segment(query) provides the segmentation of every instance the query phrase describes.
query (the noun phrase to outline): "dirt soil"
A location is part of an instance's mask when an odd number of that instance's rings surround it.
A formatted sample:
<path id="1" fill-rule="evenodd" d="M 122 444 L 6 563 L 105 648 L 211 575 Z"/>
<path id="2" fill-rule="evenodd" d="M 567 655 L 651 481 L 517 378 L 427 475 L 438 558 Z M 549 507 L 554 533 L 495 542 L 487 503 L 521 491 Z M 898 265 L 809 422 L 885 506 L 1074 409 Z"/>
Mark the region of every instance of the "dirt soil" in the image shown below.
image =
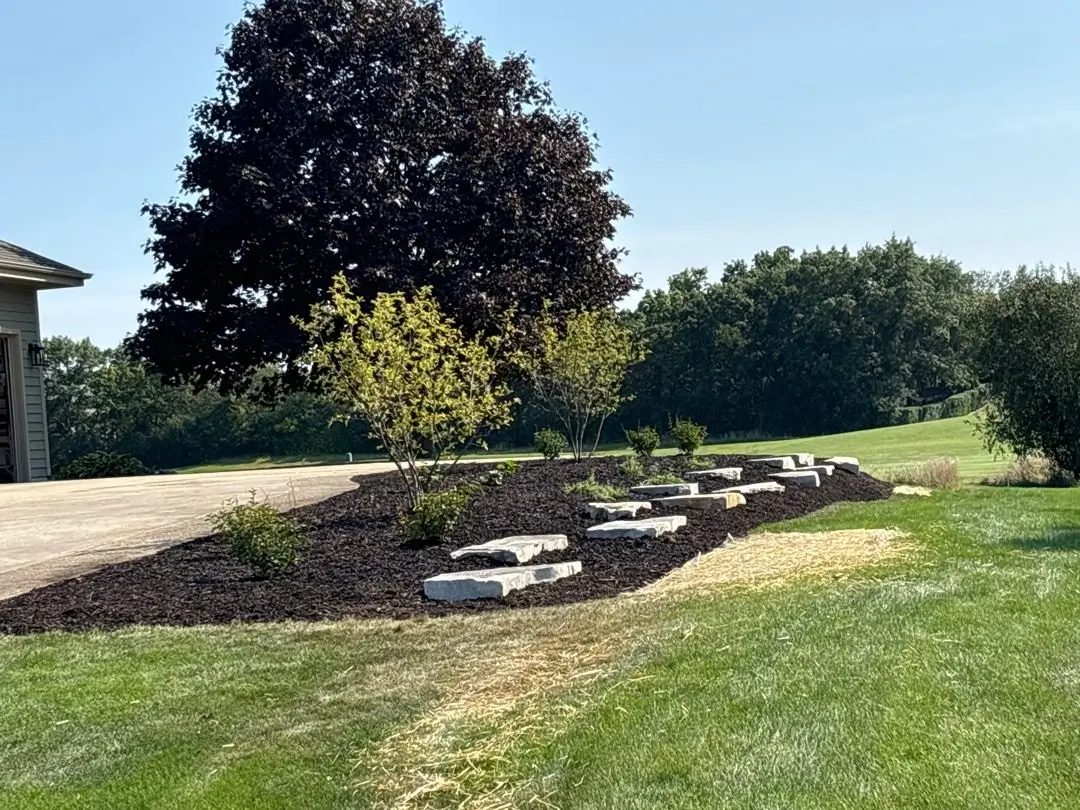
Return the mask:
<path id="1" fill-rule="evenodd" d="M 585 529 L 595 523 L 583 515 L 582 506 L 591 498 L 565 494 L 563 486 L 595 474 L 597 481 L 627 487 L 640 482 L 620 474 L 618 458 L 600 458 L 587 461 L 526 462 L 500 486 L 487 488 L 471 504 L 446 544 L 419 548 L 408 545 L 398 520 L 403 491 L 395 474 L 356 477 L 357 489 L 292 512 L 304 524 L 311 543 L 300 565 L 275 580 L 261 580 L 229 556 L 217 537 L 206 537 L 0 602 L 0 634 L 25 634 L 55 630 L 113 629 L 133 625 L 188 625 L 290 620 L 317 620 L 347 618 L 397 618 L 561 604 L 609 597 L 651 583 L 703 552 L 710 551 L 760 525 L 803 516 L 837 502 L 884 499 L 891 495 L 891 484 L 837 469 L 834 477 L 823 476 L 820 489 L 790 486 L 782 493 L 749 495 L 745 506 L 725 511 L 655 508 L 652 514 L 685 514 L 689 522 L 675 534 L 652 540 L 585 540 Z M 510 535 L 564 533 L 570 540 L 567 550 L 540 555 L 529 564 L 580 559 L 582 574 L 513 593 L 504 599 L 445 604 L 424 599 L 422 580 L 444 572 L 499 566 L 478 558 L 450 561 L 450 550 Z M 718 467 L 743 466 L 743 484 L 767 480 L 770 470 L 740 455 L 709 458 Z M 682 461 L 669 458 L 652 460 L 650 471 L 679 471 Z M 469 465 L 458 474 L 478 480 L 491 466 Z M 725 481 L 702 481 L 702 493 L 733 485 Z"/>

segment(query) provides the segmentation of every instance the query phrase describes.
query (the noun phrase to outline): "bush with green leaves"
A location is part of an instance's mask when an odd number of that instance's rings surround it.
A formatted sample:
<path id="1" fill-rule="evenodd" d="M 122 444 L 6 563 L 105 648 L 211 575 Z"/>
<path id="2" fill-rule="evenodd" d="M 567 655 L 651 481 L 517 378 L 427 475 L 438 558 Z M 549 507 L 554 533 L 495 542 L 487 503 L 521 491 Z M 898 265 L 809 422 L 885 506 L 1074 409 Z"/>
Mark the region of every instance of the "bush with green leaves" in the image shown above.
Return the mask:
<path id="1" fill-rule="evenodd" d="M 595 476 L 595 472 L 591 472 L 588 478 L 582 481 L 564 485 L 564 490 L 567 494 L 576 495 L 583 495 L 594 501 L 617 501 L 626 496 L 625 491 L 617 486 L 600 483 Z"/>
<path id="2" fill-rule="evenodd" d="M 544 429 L 535 433 L 534 438 L 534 447 L 544 458 L 550 461 L 558 458 L 568 448 L 568 442 L 564 434 L 556 430 L 548 429 Z"/>
<path id="3" fill-rule="evenodd" d="M 261 576 L 268 578 L 283 574 L 297 563 L 307 542 L 297 521 L 283 515 L 267 503 L 259 503 L 253 492 L 250 501 L 246 503 L 233 502 L 210 517 L 210 522 L 215 531 L 224 539 L 231 555 L 240 562 L 250 566 Z"/>
<path id="4" fill-rule="evenodd" d="M 151 471 L 140 461 L 131 455 L 101 451 L 95 451 L 75 459 L 61 469 L 56 477 L 63 480 L 109 478 L 148 475 Z"/>
<path id="5" fill-rule="evenodd" d="M 648 426 L 625 431 L 625 435 L 630 448 L 636 455 L 644 458 L 652 456 L 660 445 L 660 435 L 654 428 Z"/>
<path id="6" fill-rule="evenodd" d="M 672 437 L 679 451 L 684 455 L 691 456 L 702 446 L 707 435 L 706 427 L 690 420 L 680 418 L 675 420 L 670 430 Z"/>
<path id="7" fill-rule="evenodd" d="M 454 529 L 473 496 L 477 494 L 478 488 L 472 484 L 466 484 L 454 488 L 425 494 L 417 505 L 403 515 L 402 522 L 409 538 L 412 542 L 422 544 L 434 544 L 444 541 Z"/>

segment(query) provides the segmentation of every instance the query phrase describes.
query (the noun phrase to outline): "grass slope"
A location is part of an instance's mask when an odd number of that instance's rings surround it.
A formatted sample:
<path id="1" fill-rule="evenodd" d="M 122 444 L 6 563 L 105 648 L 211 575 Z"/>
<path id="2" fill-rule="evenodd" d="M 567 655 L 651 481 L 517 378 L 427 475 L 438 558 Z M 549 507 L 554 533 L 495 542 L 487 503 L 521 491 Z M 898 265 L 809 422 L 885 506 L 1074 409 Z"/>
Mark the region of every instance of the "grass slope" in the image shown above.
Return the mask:
<path id="1" fill-rule="evenodd" d="M 978 489 L 832 509 L 786 527 L 801 530 L 898 527 L 911 533 L 919 551 L 887 566 L 761 587 L 733 587 L 706 597 L 601 603 L 444 621 L 211 628 L 0 639 L 0 806 L 7 808 L 498 807 L 551 806 L 562 808 L 1054 808 L 1074 805 L 1080 770 L 1080 507 L 1074 490 Z"/>

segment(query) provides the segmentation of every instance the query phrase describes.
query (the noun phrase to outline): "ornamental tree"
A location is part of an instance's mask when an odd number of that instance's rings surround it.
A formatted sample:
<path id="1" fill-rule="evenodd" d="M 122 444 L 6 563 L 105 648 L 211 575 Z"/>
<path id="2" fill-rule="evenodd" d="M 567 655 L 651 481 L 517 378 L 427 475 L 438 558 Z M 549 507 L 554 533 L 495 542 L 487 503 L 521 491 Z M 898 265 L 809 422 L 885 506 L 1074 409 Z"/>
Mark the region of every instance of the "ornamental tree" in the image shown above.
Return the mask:
<path id="1" fill-rule="evenodd" d="M 485 448 L 483 433 L 510 424 L 513 399 L 508 385 L 499 380 L 503 364 L 514 360 L 505 347 L 513 332 L 508 315 L 496 336 L 469 338 L 441 311 L 430 288 L 422 288 L 411 296 L 403 293 L 379 293 L 368 309 L 342 274 L 333 279 L 329 300 L 312 307 L 309 318 L 299 322 L 310 343 L 306 358 L 337 407 L 339 419 L 358 418 L 368 425 L 371 436 L 387 454 L 405 482 L 409 507 L 414 510 L 426 493 L 437 488 L 443 477 L 469 448 Z"/>
<path id="2" fill-rule="evenodd" d="M 527 366 L 538 404 L 556 417 L 566 430 L 574 458 L 580 460 L 594 453 L 607 418 L 632 397 L 623 393 L 623 384 L 629 367 L 645 357 L 644 349 L 634 339 L 631 329 L 611 309 L 578 312 L 570 316 L 560 329 L 550 313 L 541 320 L 538 354 Z"/>
<path id="3" fill-rule="evenodd" d="M 595 166 L 595 141 L 582 117 L 557 110 L 547 85 L 534 76 L 531 61 L 518 53 L 494 60 L 481 42 L 447 26 L 438 0 L 267 0 L 249 6 L 225 46 L 216 95 L 197 105 L 176 199 L 143 206 L 153 234 L 146 247 L 163 277 L 142 291 L 148 306 L 129 345 L 169 380 L 188 379 L 227 390 L 243 387 L 254 369 L 283 365 L 289 384 L 303 381 L 305 340 L 292 322 L 328 296 L 334 274 L 342 272 L 357 295 L 371 301 L 380 293 L 431 288 L 433 297 L 467 335 L 493 333 L 509 308 L 524 318 L 538 314 L 547 299 L 556 312 L 611 305 L 637 285 L 617 267 L 623 251 L 612 243 L 616 223 L 631 210 L 609 187 L 612 174 Z"/>

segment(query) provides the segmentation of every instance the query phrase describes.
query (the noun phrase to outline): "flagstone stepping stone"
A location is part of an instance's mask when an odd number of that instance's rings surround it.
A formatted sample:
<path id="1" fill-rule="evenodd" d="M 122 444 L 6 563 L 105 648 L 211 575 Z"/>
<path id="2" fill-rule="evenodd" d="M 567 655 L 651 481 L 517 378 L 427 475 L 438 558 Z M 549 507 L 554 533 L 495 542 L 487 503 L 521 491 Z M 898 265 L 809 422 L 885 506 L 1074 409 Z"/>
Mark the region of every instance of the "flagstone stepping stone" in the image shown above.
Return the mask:
<path id="1" fill-rule="evenodd" d="M 718 490 L 717 493 L 737 493 L 745 495 L 764 493 L 781 493 L 785 491 L 785 487 L 776 481 L 762 482 L 742 485 Z"/>
<path id="2" fill-rule="evenodd" d="M 509 567 L 448 573 L 425 579 L 423 583 L 425 597 L 440 601 L 459 601 L 477 599 L 500 598 L 513 591 L 544 583 L 551 582 L 580 573 L 582 569 L 581 561 L 566 562 L 519 567 Z"/>
<path id="3" fill-rule="evenodd" d="M 815 456 L 811 453 L 794 453 L 792 457 L 796 464 L 801 467 L 813 466 L 815 463 Z"/>
<path id="4" fill-rule="evenodd" d="M 672 496 L 654 499 L 653 504 L 691 507 L 722 510 L 738 507 L 746 504 L 746 498 L 744 494 L 736 492 L 716 492 L 707 494 Z"/>
<path id="5" fill-rule="evenodd" d="M 729 468 L 720 468 L 704 470 L 689 471 L 685 473 L 685 477 L 697 477 L 713 479 L 723 479 L 733 481 L 741 481 L 742 468 L 738 467 L 731 467 Z"/>
<path id="6" fill-rule="evenodd" d="M 681 495 L 691 495 L 698 494 L 700 486 L 696 483 L 679 483 L 677 484 L 643 485 L 631 488 L 630 492 L 635 495 L 645 496 L 650 498 Z"/>
<path id="7" fill-rule="evenodd" d="M 818 472 L 812 470 L 808 471 L 800 470 L 770 474 L 770 477 L 782 481 L 796 485 L 815 487 L 820 487 L 820 478 Z"/>
<path id="8" fill-rule="evenodd" d="M 614 521 L 587 528 L 586 535 L 588 539 L 628 539 L 655 538 L 667 533 L 676 531 L 686 525 L 686 516 L 662 516 L 647 519 L 632 521 Z"/>
<path id="9" fill-rule="evenodd" d="M 763 464 L 772 467 L 787 471 L 793 471 L 796 465 L 793 457 L 789 456 L 781 456 L 779 457 L 768 457 L 752 459 L 753 463 Z"/>
<path id="10" fill-rule="evenodd" d="M 635 518 L 638 512 L 651 510 L 652 504 L 646 501 L 627 501 L 623 502 L 595 502 L 587 504 L 585 508 L 586 514 L 595 519 L 614 520 Z"/>
<path id="11" fill-rule="evenodd" d="M 825 463 L 833 465 L 845 471 L 852 473 L 858 473 L 860 469 L 860 465 L 858 459 L 853 457 L 834 457 L 826 460 Z"/>
<path id="12" fill-rule="evenodd" d="M 821 465 L 812 465 L 805 467 L 801 467 L 796 471 L 814 471 L 827 476 L 833 476 L 836 465 L 826 464 Z"/>
<path id="13" fill-rule="evenodd" d="M 456 560 L 464 557 L 477 556 L 487 557 L 510 565 L 519 565 L 524 563 L 543 552 L 567 549 L 568 539 L 566 535 L 526 535 L 502 538 L 485 543 L 461 548 L 451 553 L 450 558 Z"/>

